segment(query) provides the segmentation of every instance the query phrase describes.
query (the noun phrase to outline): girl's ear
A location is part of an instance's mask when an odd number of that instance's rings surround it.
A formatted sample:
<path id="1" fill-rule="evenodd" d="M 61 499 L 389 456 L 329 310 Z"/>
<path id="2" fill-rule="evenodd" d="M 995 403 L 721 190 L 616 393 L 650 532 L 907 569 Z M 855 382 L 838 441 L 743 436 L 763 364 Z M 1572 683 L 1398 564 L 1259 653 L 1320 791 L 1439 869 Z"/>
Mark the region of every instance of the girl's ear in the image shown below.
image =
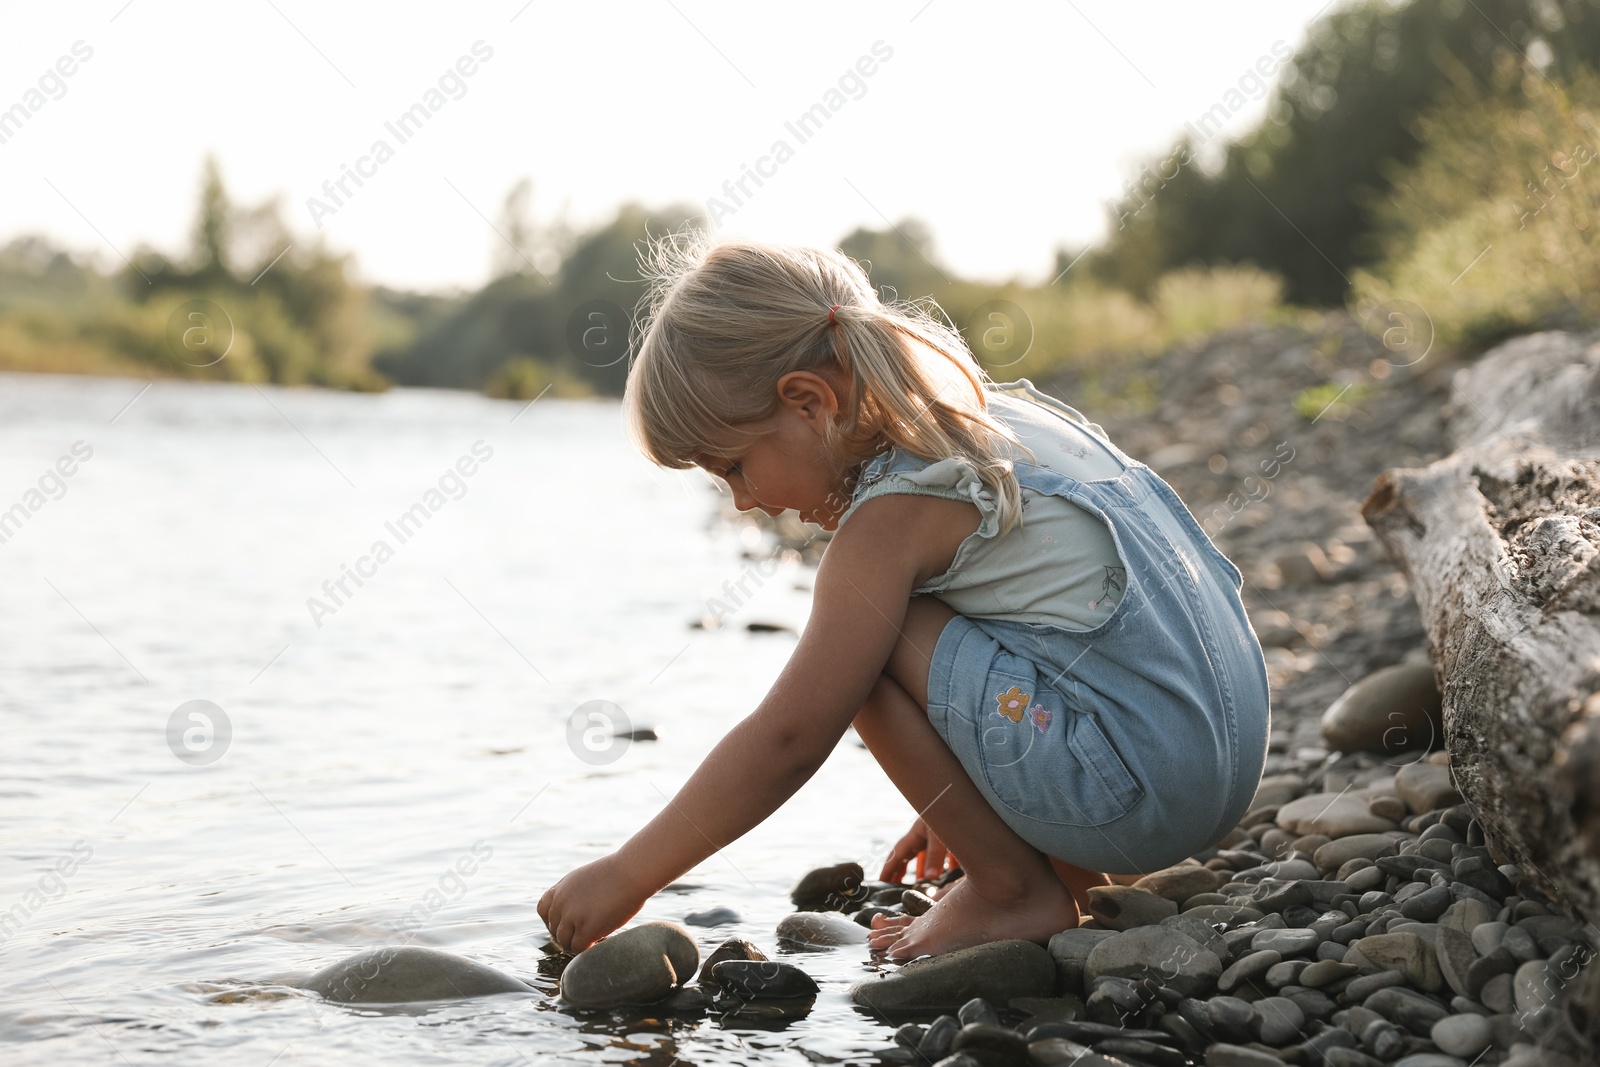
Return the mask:
<path id="1" fill-rule="evenodd" d="M 839 408 L 837 396 L 829 382 L 814 372 L 801 370 L 789 372 L 780 378 L 777 384 L 777 390 L 782 405 L 814 423 L 837 414 Z"/>

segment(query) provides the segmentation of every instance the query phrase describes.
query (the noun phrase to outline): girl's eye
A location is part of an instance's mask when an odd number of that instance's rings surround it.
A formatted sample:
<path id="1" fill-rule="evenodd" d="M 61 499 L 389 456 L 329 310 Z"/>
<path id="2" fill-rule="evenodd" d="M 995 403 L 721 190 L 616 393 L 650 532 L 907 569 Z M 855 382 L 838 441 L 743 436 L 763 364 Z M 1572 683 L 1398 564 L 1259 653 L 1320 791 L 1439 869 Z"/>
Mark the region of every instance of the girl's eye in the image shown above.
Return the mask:
<path id="1" fill-rule="evenodd" d="M 723 475 L 725 479 L 736 473 L 742 474 L 742 469 L 740 463 L 734 463 L 727 468 Z"/>

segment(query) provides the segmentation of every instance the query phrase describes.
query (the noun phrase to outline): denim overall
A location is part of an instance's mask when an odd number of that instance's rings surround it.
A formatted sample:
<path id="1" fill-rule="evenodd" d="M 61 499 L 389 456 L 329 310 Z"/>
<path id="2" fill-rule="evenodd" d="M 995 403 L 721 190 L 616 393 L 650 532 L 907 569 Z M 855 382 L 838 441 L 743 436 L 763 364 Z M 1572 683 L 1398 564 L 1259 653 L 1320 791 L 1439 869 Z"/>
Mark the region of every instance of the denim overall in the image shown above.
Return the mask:
<path id="1" fill-rule="evenodd" d="M 1159 870 L 1217 843 L 1249 809 L 1264 767 L 1270 722 L 1269 691 L 1263 652 L 1241 602 L 1242 573 L 1209 539 L 1174 490 L 1150 468 L 1064 416 L 1061 432 L 1114 458 L 1123 470 L 1117 477 L 1085 481 L 1021 460 L 1015 468 L 1021 486 L 1037 493 L 1061 495 L 1107 524 L 1126 571 L 1125 591 L 1109 618 L 1093 629 L 957 614 L 942 631 L 933 653 L 928 683 L 929 719 L 993 808 L 1020 837 L 1048 855 L 1099 872 L 1129 874 Z M 870 488 L 887 475 L 923 469 L 929 462 L 893 448 L 869 460 L 859 475 L 852 506 L 875 494 Z M 964 544 L 951 571 L 977 546 Z M 931 493 L 966 500 L 955 491 Z M 877 491 L 898 491 L 891 481 Z"/>

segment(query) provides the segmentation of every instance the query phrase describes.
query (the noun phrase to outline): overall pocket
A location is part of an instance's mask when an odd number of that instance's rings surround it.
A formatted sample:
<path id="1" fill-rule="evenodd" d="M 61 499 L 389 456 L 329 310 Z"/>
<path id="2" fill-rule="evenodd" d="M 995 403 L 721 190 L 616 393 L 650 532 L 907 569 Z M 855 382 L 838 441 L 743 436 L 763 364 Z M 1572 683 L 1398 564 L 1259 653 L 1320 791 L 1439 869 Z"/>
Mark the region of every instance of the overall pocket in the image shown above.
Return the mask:
<path id="1" fill-rule="evenodd" d="M 1060 690 L 1041 684 L 1036 667 L 1027 661 L 1001 649 L 996 655 L 987 676 L 988 705 L 973 722 L 982 772 L 990 790 L 999 801 L 1016 814 L 1041 823 L 1074 826 L 1099 826 L 1122 818 L 1145 794 L 1094 715 L 1076 708 Z"/>

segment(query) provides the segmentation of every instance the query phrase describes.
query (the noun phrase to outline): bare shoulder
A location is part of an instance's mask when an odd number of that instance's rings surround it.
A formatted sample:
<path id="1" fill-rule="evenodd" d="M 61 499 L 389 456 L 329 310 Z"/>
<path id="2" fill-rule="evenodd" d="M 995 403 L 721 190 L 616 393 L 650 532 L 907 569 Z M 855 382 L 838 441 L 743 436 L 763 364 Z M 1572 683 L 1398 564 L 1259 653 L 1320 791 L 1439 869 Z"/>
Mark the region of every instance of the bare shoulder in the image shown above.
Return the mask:
<path id="1" fill-rule="evenodd" d="M 827 550 L 827 556 L 846 555 L 865 563 L 874 559 L 909 574 L 911 589 L 949 570 L 961 543 L 978 529 L 983 516 L 974 503 L 927 495 L 907 493 L 885 493 L 863 502 L 837 530 Z"/>

